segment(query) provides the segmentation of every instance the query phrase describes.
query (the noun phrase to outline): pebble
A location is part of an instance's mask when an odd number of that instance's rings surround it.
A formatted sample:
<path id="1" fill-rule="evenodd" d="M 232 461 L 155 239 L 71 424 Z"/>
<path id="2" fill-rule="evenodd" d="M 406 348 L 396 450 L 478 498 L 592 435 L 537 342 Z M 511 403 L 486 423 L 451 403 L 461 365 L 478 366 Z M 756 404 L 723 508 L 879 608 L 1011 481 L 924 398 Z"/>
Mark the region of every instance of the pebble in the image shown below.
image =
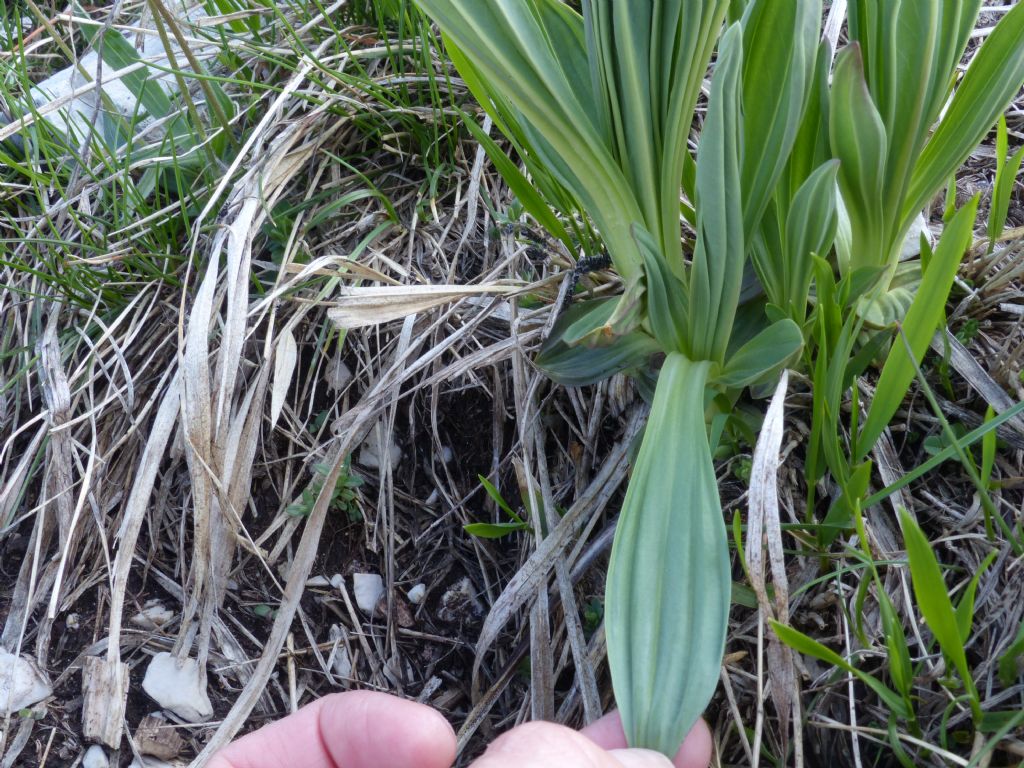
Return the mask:
<path id="1" fill-rule="evenodd" d="M 0 713 L 17 711 L 31 706 L 51 695 L 52 689 L 48 678 L 31 659 L 14 655 L 0 647 Z"/>
<path id="2" fill-rule="evenodd" d="M 383 579 L 379 574 L 355 573 L 353 577 L 353 592 L 355 601 L 359 608 L 367 614 L 371 614 L 384 591 Z"/>
<path id="3" fill-rule="evenodd" d="M 145 629 L 152 630 L 157 629 L 171 621 L 174 616 L 173 612 L 164 606 L 158 600 L 150 600 L 145 603 L 141 612 L 134 615 L 131 620 L 132 623 Z"/>
<path id="4" fill-rule="evenodd" d="M 191 723 L 204 722 L 212 717 L 213 709 L 196 660 L 191 658 L 179 660 L 167 651 L 155 655 L 147 668 L 143 682 L 143 690 L 164 709 Z"/>
<path id="5" fill-rule="evenodd" d="M 418 583 L 409 590 L 407 594 L 409 600 L 412 604 L 417 605 L 423 601 L 426 591 L 426 585 L 423 583 Z"/>
<path id="6" fill-rule="evenodd" d="M 92 745 L 86 752 L 81 763 L 81 768 L 109 768 L 109 760 L 103 748 L 98 745 Z"/>
<path id="7" fill-rule="evenodd" d="M 359 464 L 368 469 L 380 469 L 382 465 L 381 456 L 386 452 L 381 450 L 376 430 L 372 430 L 360 448 L 357 458 Z M 392 471 L 396 470 L 402 458 L 401 448 L 392 441 L 386 447 L 386 451 L 388 462 Z"/>

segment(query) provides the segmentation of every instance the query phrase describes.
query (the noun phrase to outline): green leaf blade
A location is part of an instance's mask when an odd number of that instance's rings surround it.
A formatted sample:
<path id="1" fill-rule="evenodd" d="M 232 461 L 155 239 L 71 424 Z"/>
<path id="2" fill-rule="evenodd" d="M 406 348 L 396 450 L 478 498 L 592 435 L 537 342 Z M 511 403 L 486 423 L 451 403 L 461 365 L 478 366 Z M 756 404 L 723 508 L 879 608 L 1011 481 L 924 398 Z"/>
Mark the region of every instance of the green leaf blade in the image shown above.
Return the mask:
<path id="1" fill-rule="evenodd" d="M 703 403 L 710 362 L 694 363 L 679 353 L 669 354 L 658 381 L 651 415 L 626 495 L 612 551 L 606 590 L 606 620 L 609 661 L 623 724 L 629 744 L 673 755 L 715 691 L 724 647 L 731 589 L 731 577 L 725 528 L 707 436 Z"/>
<path id="2" fill-rule="evenodd" d="M 901 403 L 916 373 L 915 360 L 918 364 L 923 358 L 931 338 L 944 315 L 946 301 L 964 252 L 970 245 L 974 220 L 977 212 L 978 200 L 976 195 L 949 223 L 936 249 L 903 323 L 907 344 L 898 339 L 894 343 L 884 366 L 866 419 L 857 442 L 856 461 L 862 460 L 872 448 Z M 908 343 L 914 358 L 910 357 L 907 347 Z"/>

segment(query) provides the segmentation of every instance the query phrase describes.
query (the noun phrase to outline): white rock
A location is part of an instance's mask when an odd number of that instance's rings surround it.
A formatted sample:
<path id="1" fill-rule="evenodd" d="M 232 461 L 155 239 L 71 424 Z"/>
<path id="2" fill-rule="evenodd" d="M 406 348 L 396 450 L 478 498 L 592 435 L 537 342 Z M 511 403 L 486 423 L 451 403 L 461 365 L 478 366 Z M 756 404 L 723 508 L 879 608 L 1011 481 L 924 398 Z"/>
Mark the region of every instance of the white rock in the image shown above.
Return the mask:
<path id="1" fill-rule="evenodd" d="M 196 659 L 188 658 L 180 661 L 170 653 L 164 652 L 154 656 L 147 669 L 143 682 L 143 690 L 164 709 L 173 713 L 187 722 L 196 723 L 208 720 L 213 715 L 213 709 Z"/>
<path id="2" fill-rule="evenodd" d="M 439 491 L 435 488 L 424 502 L 425 506 L 431 506 L 435 505 L 439 501 L 440 497 Z"/>
<path id="3" fill-rule="evenodd" d="M 372 430 L 360 448 L 357 458 L 359 464 L 368 469 L 379 469 L 382 465 L 381 457 L 386 454 L 388 462 L 392 471 L 396 470 L 401 460 L 402 450 L 392 441 L 386 447 L 386 451 L 381 450 L 376 430 Z"/>
<path id="4" fill-rule="evenodd" d="M 308 578 L 305 584 L 307 588 L 326 588 L 331 586 L 331 582 L 327 577 L 320 575 Z"/>
<path id="5" fill-rule="evenodd" d="M 145 603 L 141 612 L 134 615 L 131 620 L 132 623 L 145 629 L 151 630 L 155 630 L 171 621 L 174 617 L 173 612 L 164 606 L 157 600 L 150 600 Z"/>
<path id="6" fill-rule="evenodd" d="M 384 584 L 381 576 L 376 574 L 354 573 L 353 578 L 353 590 L 355 602 L 361 610 L 368 614 L 372 613 L 378 601 L 384 592 Z"/>
<path id="7" fill-rule="evenodd" d="M 335 589 L 340 591 L 344 584 L 344 577 L 340 574 L 335 574 L 331 576 L 329 582 L 330 586 Z"/>
<path id="8" fill-rule="evenodd" d="M 423 601 L 426 591 L 426 585 L 423 583 L 418 583 L 408 591 L 407 596 L 411 604 L 418 605 Z"/>
<path id="9" fill-rule="evenodd" d="M 441 458 L 444 463 L 449 463 L 453 460 L 454 456 L 453 450 L 447 446 L 443 446 L 441 453 Z"/>
<path id="10" fill-rule="evenodd" d="M 14 655 L 0 647 L 0 714 L 9 712 L 16 713 L 22 709 L 33 705 L 51 695 L 52 689 L 48 678 L 31 659 Z"/>
<path id="11" fill-rule="evenodd" d="M 86 751 L 81 764 L 81 768 L 109 768 L 109 760 L 103 748 L 98 745 L 93 745 Z"/>

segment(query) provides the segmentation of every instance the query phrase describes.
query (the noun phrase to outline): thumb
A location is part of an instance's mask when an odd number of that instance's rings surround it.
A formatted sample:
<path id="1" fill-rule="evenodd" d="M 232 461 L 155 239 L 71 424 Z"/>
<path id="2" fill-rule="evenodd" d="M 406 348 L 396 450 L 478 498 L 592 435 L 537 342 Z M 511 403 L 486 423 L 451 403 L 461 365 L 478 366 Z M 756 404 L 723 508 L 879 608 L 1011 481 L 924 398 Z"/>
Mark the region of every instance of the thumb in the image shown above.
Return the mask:
<path id="1" fill-rule="evenodd" d="M 672 763 L 664 756 L 658 752 L 641 749 L 616 749 L 608 752 L 623 768 L 672 768 Z"/>

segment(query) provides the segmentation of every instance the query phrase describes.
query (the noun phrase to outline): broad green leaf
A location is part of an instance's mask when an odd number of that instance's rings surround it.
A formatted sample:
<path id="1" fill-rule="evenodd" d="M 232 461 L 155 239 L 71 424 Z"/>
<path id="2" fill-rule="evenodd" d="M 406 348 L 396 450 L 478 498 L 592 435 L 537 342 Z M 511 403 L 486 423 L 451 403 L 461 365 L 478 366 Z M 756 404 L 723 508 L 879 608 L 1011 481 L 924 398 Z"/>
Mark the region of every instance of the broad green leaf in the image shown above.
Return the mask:
<path id="1" fill-rule="evenodd" d="M 923 358 L 931 338 L 944 315 L 946 301 L 961 260 L 971 241 L 973 225 L 979 198 L 975 196 L 947 225 L 901 328 L 907 339 L 907 344 L 894 343 L 883 369 L 866 419 L 857 442 L 857 460 L 862 459 L 870 451 L 901 403 L 915 375 L 915 359 L 918 364 Z M 907 350 L 908 344 L 915 357 L 912 361 Z"/>
<path id="2" fill-rule="evenodd" d="M 679 240 L 678 211 L 679 186 L 687 159 L 687 142 L 696 101 L 728 4 L 727 0 L 666 0 L 662 2 L 625 3 L 605 0 L 587 0 L 582 3 L 590 59 L 592 88 L 597 97 L 601 131 L 610 138 L 611 151 L 636 194 L 643 216 L 641 220 L 666 255 L 677 253 Z M 681 277 L 681 266 L 670 262 L 670 269 Z"/>
<path id="3" fill-rule="evenodd" d="M 863 266 L 879 266 L 887 263 L 890 246 L 886 238 L 885 214 L 883 209 L 886 155 L 888 144 L 885 128 L 865 81 L 860 48 L 854 43 L 838 54 L 833 77 L 829 119 L 831 146 L 834 154 L 840 161 L 838 180 L 853 236 L 850 269 L 856 269 Z"/>
<path id="4" fill-rule="evenodd" d="M 814 170 L 797 192 L 790 207 L 786 225 L 786 247 L 782 270 L 785 277 L 786 295 L 778 298 L 778 302 L 785 302 L 803 318 L 814 269 L 812 255 L 824 256 L 831 249 L 837 226 L 836 203 L 836 179 L 839 162 L 832 160 Z"/>
<path id="5" fill-rule="evenodd" d="M 825 646 L 793 628 L 770 619 L 770 625 L 779 638 L 790 647 L 799 652 L 826 662 L 853 675 L 874 691 L 885 704 L 899 717 L 907 718 L 910 713 L 901 697 L 876 678 L 856 668 L 840 655 Z"/>
<path id="6" fill-rule="evenodd" d="M 740 148 L 742 125 L 740 110 L 739 76 L 742 66 L 741 29 L 735 24 L 723 36 L 712 84 L 707 117 L 701 135 L 697 158 L 697 194 L 696 209 L 698 233 L 690 279 L 689 346 L 695 358 L 722 362 L 731 333 L 742 282 L 745 251 L 740 179 Z"/>
<path id="7" fill-rule="evenodd" d="M 784 206 L 794 198 L 800 188 L 807 180 L 813 171 L 831 158 L 828 121 L 830 99 L 829 95 L 832 58 L 832 51 L 828 41 L 824 40 L 818 45 L 813 78 L 802 122 L 788 162 L 777 199 L 778 203 Z M 780 219 L 785 220 L 788 216 L 788 210 L 784 207 L 780 210 Z"/>
<path id="8" fill-rule="evenodd" d="M 790 156 L 814 82 L 813 78 L 822 12 L 820 0 L 780 3 L 775 0 L 754 0 L 746 9 L 743 19 L 743 59 L 742 92 L 744 128 L 742 169 L 743 207 L 746 238 L 752 236 Z"/>
<path id="9" fill-rule="evenodd" d="M 1024 4 L 1016 4 L 1005 15 L 988 36 L 973 59 L 942 120 L 923 150 L 916 164 L 913 179 L 903 210 L 903 218 L 908 221 L 924 208 L 949 177 L 969 156 L 1024 84 Z"/>
<path id="10" fill-rule="evenodd" d="M 658 246 L 646 230 L 637 225 L 634 229 L 634 235 L 645 261 L 647 314 L 653 335 L 665 351 L 676 351 L 685 352 L 687 298 L 684 285 L 669 271 L 665 260 L 658 251 Z"/>
<path id="11" fill-rule="evenodd" d="M 937 560 L 932 550 L 932 546 L 913 518 L 905 510 L 901 510 L 900 518 L 911 574 L 914 593 L 919 610 L 943 651 L 956 668 L 968 693 L 976 720 L 980 715 L 978 696 L 974 686 L 971 670 L 968 664 L 960 628 Z"/>
<path id="12" fill-rule="evenodd" d="M 796 357 L 803 345 L 803 336 L 798 325 L 789 318 L 771 324 L 743 346 L 730 358 L 719 375 L 715 377 L 715 384 L 730 389 L 737 389 L 764 382 L 771 374 L 776 373 Z"/>
<path id="13" fill-rule="evenodd" d="M 163 87 L 152 77 L 149 67 L 144 66 L 120 78 L 121 82 L 144 107 L 145 114 L 158 119 L 168 117 L 175 109 Z M 117 70 L 142 61 L 138 51 L 118 30 L 111 28 L 103 32 L 101 44 L 99 29 L 89 25 L 83 25 L 83 29 L 94 48 L 102 54 L 103 63 Z"/>
<path id="14" fill-rule="evenodd" d="M 592 87 L 582 17 L 559 0 L 495 0 L 485 3 L 474 0 L 418 0 L 421 7 L 432 17 L 488 86 L 501 90 L 501 96 L 522 115 L 525 140 L 561 183 L 579 199 L 598 226 L 620 274 L 626 279 L 640 274 L 641 260 L 628 230 L 631 224 L 643 218 L 634 193 L 611 153 L 610 139 L 601 126 L 599 100 Z"/>
<path id="15" fill-rule="evenodd" d="M 606 625 L 609 665 L 628 744 L 673 755 L 716 689 L 724 646 L 731 588 L 730 566 L 725 528 L 707 436 L 704 411 L 705 387 L 711 363 L 691 361 L 677 352 L 668 355 L 659 377 L 651 413 L 626 494 L 611 555 L 606 588 Z"/>
<path id="16" fill-rule="evenodd" d="M 613 299 L 578 303 L 570 308 L 557 322 L 535 361 L 536 365 L 555 381 L 567 386 L 583 386 L 596 383 L 616 373 L 649 365 L 652 357 L 662 350 L 656 339 L 638 330 L 616 338 L 609 345 L 590 347 L 580 344 L 575 346 L 564 343 L 563 338 L 570 330 L 582 338 L 605 324 L 617 304 Z"/>

